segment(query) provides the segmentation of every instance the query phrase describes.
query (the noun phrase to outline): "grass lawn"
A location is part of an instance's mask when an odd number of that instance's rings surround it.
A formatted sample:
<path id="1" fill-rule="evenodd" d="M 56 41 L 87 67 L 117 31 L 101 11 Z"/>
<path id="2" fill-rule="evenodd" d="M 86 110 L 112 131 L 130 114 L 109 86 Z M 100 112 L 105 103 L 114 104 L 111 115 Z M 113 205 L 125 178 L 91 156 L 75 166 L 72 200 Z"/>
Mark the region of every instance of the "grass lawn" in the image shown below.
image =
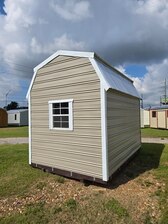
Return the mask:
<path id="1" fill-rule="evenodd" d="M 17 137 L 28 137 L 28 126 L 25 126 L 21 127 L 12 127 L 0 128 L 0 138 L 4 138 Z"/>
<path id="2" fill-rule="evenodd" d="M 28 148 L 27 144 L 17 145 L 1 145 L 0 148 L 0 224 L 38 223 L 42 224 L 51 223 L 94 223 L 98 224 L 111 223 L 126 223 L 130 224 L 142 223 L 146 224 L 155 223 L 163 224 L 168 222 L 168 145 L 158 144 L 153 144 L 145 143 L 139 153 L 115 179 L 105 187 L 94 185 L 86 186 L 80 182 L 68 179 L 51 174 L 46 173 L 40 170 L 32 168 L 28 165 Z"/>
<path id="3" fill-rule="evenodd" d="M 164 138 L 168 138 L 168 130 L 161 129 L 147 128 L 142 128 L 141 131 L 141 136 L 144 137 L 157 137 Z"/>

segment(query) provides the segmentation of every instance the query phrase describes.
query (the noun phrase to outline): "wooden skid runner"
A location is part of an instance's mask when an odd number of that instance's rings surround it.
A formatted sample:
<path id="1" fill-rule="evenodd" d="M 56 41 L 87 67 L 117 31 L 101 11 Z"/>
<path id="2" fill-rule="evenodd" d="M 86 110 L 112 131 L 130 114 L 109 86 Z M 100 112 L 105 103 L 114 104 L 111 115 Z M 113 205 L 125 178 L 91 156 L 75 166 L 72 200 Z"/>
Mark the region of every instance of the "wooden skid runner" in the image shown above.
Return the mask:
<path id="1" fill-rule="evenodd" d="M 55 174 L 70 178 L 79 180 L 86 181 L 84 180 L 88 181 L 104 184 L 108 183 L 98 178 L 93 177 L 81 174 L 80 174 L 73 172 L 63 170 L 56 168 L 51 167 L 42 165 L 40 164 L 31 163 L 31 165 L 32 167 L 42 169 L 44 171 Z"/>

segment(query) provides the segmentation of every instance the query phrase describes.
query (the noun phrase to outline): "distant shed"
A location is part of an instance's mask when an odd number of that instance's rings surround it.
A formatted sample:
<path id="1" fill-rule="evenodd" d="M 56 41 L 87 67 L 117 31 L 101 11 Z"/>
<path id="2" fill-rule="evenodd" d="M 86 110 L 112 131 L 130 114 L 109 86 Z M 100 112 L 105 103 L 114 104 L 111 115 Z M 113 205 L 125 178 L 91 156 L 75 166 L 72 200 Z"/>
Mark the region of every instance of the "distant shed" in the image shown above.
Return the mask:
<path id="1" fill-rule="evenodd" d="M 150 126 L 151 128 L 155 128 L 168 129 L 168 105 L 162 105 L 164 106 L 152 107 L 150 110 Z"/>
<path id="2" fill-rule="evenodd" d="M 11 126 L 27 126 L 28 124 L 28 109 L 17 109 L 15 110 L 11 110 L 7 111 L 8 115 L 8 125 Z"/>
<path id="3" fill-rule="evenodd" d="M 7 127 L 8 125 L 8 116 L 6 110 L 5 110 L 1 108 L 0 109 L 0 127 Z"/>
<path id="4" fill-rule="evenodd" d="M 150 127 L 149 116 L 149 110 L 147 109 L 142 109 L 141 107 L 140 111 L 141 119 L 141 128 L 148 127 Z"/>
<path id="5" fill-rule="evenodd" d="M 141 146 L 140 131 L 140 103 L 139 96 L 131 80 L 120 72 L 105 62 L 94 53 L 90 52 L 58 51 L 35 68 L 31 84 L 28 91 L 27 96 L 29 103 L 29 162 L 33 167 L 42 168 L 61 175 L 79 179 L 86 179 L 101 182 L 107 182 L 116 170 L 122 166 Z"/>

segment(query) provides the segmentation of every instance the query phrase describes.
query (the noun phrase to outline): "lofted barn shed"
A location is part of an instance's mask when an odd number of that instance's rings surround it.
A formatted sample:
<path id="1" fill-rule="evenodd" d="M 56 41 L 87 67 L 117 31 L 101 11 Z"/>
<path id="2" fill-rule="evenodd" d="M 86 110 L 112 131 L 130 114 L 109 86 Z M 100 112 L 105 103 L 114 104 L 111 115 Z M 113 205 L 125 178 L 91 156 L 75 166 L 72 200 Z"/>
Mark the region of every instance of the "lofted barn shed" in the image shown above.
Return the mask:
<path id="1" fill-rule="evenodd" d="M 7 127 L 8 125 L 8 118 L 6 110 L 5 110 L 1 108 L 0 109 L 0 127 Z"/>
<path id="2" fill-rule="evenodd" d="M 94 53 L 90 52 L 58 51 L 34 68 L 34 74 L 27 95 L 29 106 L 29 163 L 34 167 L 42 168 L 54 173 L 74 178 L 92 180 L 98 182 L 107 182 L 114 172 L 122 166 L 141 146 L 140 133 L 140 101 L 139 96 L 131 80 L 104 61 Z"/>

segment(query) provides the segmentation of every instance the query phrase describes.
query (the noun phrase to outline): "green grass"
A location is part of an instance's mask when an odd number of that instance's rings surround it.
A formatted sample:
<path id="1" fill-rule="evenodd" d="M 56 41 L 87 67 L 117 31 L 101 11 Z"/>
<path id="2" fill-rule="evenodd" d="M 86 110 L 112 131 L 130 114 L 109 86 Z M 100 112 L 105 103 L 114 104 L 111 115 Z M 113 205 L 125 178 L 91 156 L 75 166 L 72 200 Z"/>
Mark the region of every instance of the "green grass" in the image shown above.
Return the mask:
<path id="1" fill-rule="evenodd" d="M 135 163 L 141 163 L 143 168 L 147 170 L 152 170 L 152 172 L 156 178 L 157 179 L 165 183 L 165 189 L 164 191 L 160 189 L 158 190 L 157 195 L 159 198 L 160 205 L 162 213 L 161 215 L 161 219 L 159 223 L 160 224 L 164 224 L 168 223 L 168 144 L 164 145 L 165 144 L 153 144 L 145 143 L 147 144 L 143 144 L 143 148 L 140 153 L 138 157 L 136 158 Z"/>
<path id="2" fill-rule="evenodd" d="M 15 145 L 1 145 L 0 148 L 0 197 L 8 197 L 13 195 L 17 196 L 18 195 L 22 195 L 28 191 L 28 189 L 31 185 L 33 183 L 44 177 L 47 177 L 48 174 L 40 171 L 40 170 L 31 168 L 28 163 L 28 145 L 26 144 L 19 144 Z"/>
<path id="3" fill-rule="evenodd" d="M 0 128 L 0 138 L 4 138 L 17 137 L 28 137 L 28 126 L 25 126 L 21 127 L 12 127 Z"/>
<path id="4" fill-rule="evenodd" d="M 107 209 L 112 211 L 120 217 L 122 218 L 123 217 L 128 216 L 128 213 L 126 209 L 122 206 L 121 205 L 116 199 L 113 198 L 111 199 L 107 202 L 106 207 Z"/>
<path id="5" fill-rule="evenodd" d="M 69 208 L 72 209 L 76 209 L 77 208 L 77 204 L 76 200 L 75 200 L 72 198 L 70 198 L 70 199 L 66 201 L 65 205 Z"/>
<path id="6" fill-rule="evenodd" d="M 165 190 L 163 191 L 159 189 L 157 193 L 159 197 L 160 201 L 160 205 L 162 209 L 162 213 L 161 222 L 159 223 L 164 224 L 168 223 L 168 145 L 166 145 L 162 153 L 159 166 L 158 168 L 154 170 L 154 173 L 156 177 L 160 180 L 164 181 L 165 183 Z"/>
<path id="7" fill-rule="evenodd" d="M 129 210 L 129 206 L 127 208 L 112 196 L 108 194 L 96 192 L 93 191 L 89 196 L 85 197 L 81 200 L 71 197 L 61 203 L 49 204 L 43 199 L 26 204 L 22 213 L 14 212 L 9 215 L 7 214 L 0 218 L 0 224 L 14 224 L 31 223 L 35 224 L 52 223 L 93 223 L 100 224 L 105 223 L 113 223 L 122 224 L 124 223 L 133 224 L 132 215 Z M 28 165 L 28 147 L 26 143 L 21 145 L 0 145 L 0 199 L 6 200 L 5 199 L 26 197 L 31 194 L 32 188 L 40 191 L 44 189 L 48 189 L 47 194 L 50 194 L 50 189 L 48 188 L 50 180 L 54 180 L 60 188 L 65 185 L 68 181 L 67 179 L 43 172 L 40 170 L 32 168 Z M 157 221 L 160 224 L 168 223 L 168 207 L 167 203 L 168 197 L 168 145 L 158 144 L 151 144 L 147 143 L 142 145 L 142 148 L 139 153 L 132 162 L 128 165 L 126 169 L 121 171 L 127 175 L 131 180 L 147 171 L 150 171 L 158 181 L 165 183 L 165 191 L 159 189 L 156 193 L 155 197 L 157 197 L 159 201 L 162 213 L 161 214 L 161 219 Z M 147 212 L 143 223 L 151 223 L 151 215 Z M 143 182 L 143 187 L 149 188 L 152 183 L 147 180 Z M 54 195 L 57 191 L 57 188 L 54 189 Z M 75 185 L 79 187 L 78 181 Z"/>
<path id="8" fill-rule="evenodd" d="M 151 137 L 158 138 L 156 137 L 164 138 L 168 138 L 168 130 L 159 129 L 149 128 L 145 128 L 141 129 L 141 136 L 144 137 Z"/>

